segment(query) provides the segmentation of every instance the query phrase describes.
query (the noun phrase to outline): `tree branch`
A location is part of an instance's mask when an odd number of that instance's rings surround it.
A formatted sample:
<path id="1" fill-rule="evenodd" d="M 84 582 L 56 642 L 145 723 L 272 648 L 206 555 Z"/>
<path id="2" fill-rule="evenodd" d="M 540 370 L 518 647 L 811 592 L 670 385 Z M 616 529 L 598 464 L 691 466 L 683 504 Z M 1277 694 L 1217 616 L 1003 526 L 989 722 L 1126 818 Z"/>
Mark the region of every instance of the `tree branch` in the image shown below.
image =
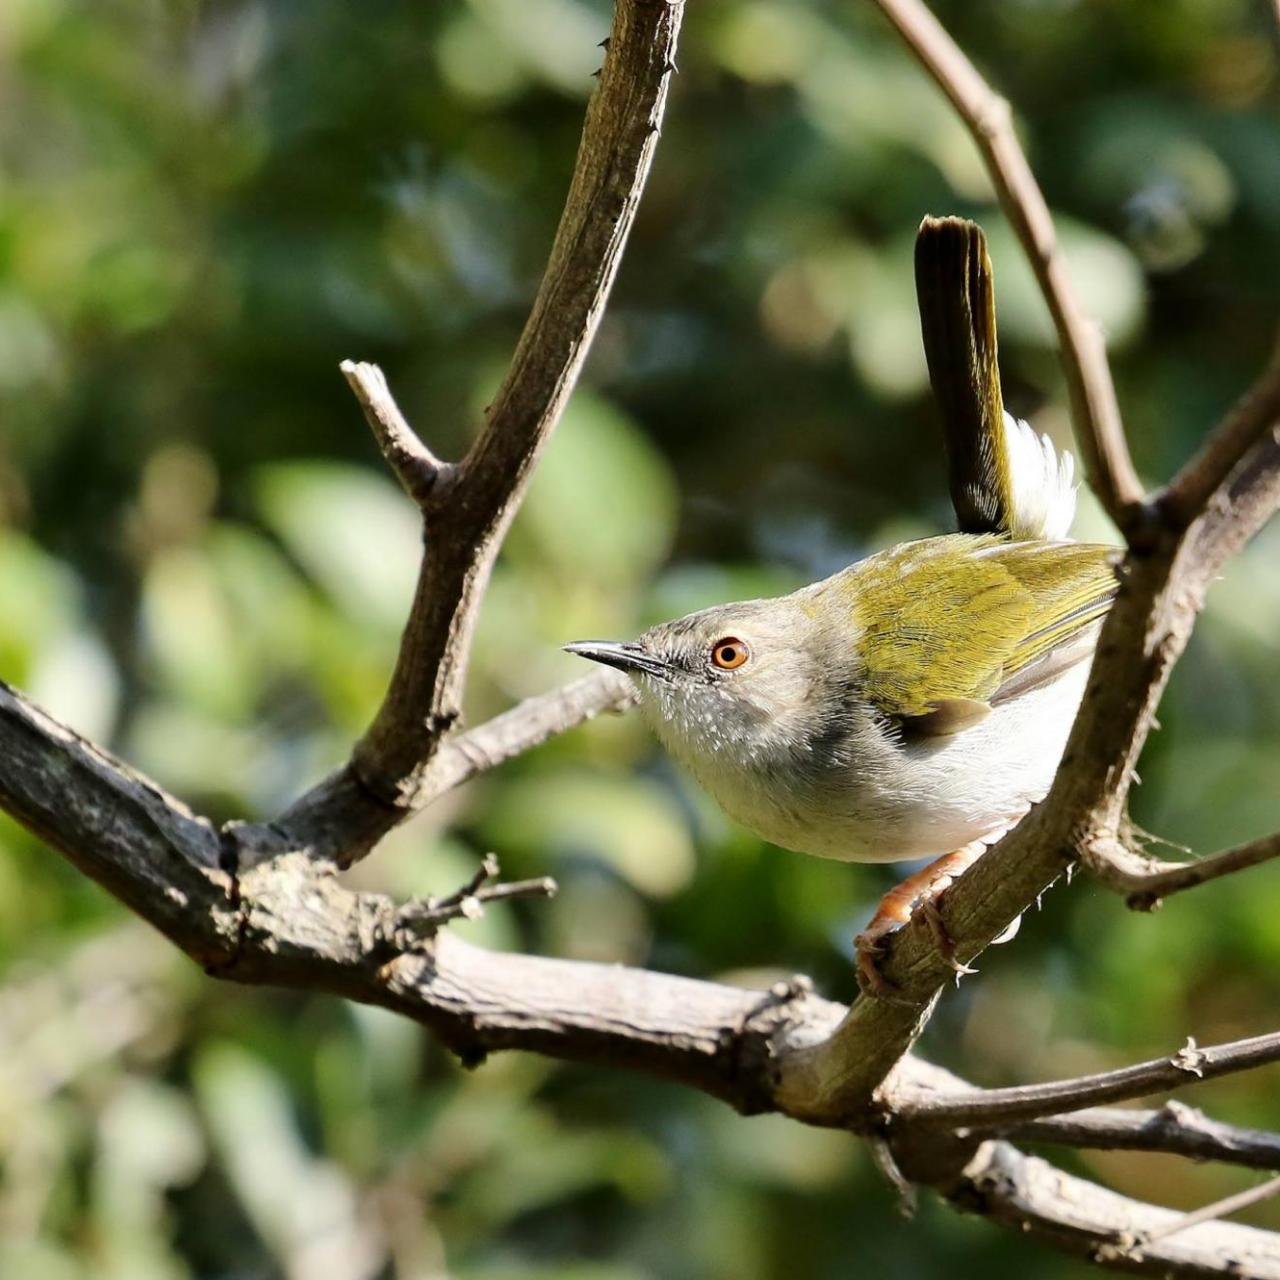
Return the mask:
<path id="1" fill-rule="evenodd" d="M 889 1096 L 894 1111 L 909 1120 L 969 1126 L 1037 1118 L 1107 1102 L 1124 1101 L 1221 1075 L 1239 1072 L 1280 1060 L 1280 1031 L 1220 1045 L 1201 1048 L 1191 1038 L 1177 1053 L 1112 1071 L 1066 1080 L 1005 1088 L 946 1093 L 904 1085 L 895 1086 Z"/>
<path id="2" fill-rule="evenodd" d="M 1277 340 L 1269 363 L 1260 376 L 1212 433 L 1199 453 L 1187 462 L 1155 500 L 1165 518 L 1176 527 L 1184 527 L 1202 511 L 1239 462 L 1250 445 L 1280 422 L 1280 340 Z"/>
<path id="3" fill-rule="evenodd" d="M 1110 1265 L 1164 1275 L 1220 1275 L 1222 1257 L 1246 1258 L 1250 1275 L 1267 1276 L 1280 1244 L 1275 1236 L 1235 1226 L 1199 1226 L 1135 1252 L 1114 1245 L 1178 1218 L 1060 1173 L 1002 1143 L 976 1141 L 932 1123 L 873 1099 L 860 1113 L 822 1107 L 822 1100 L 797 1097 L 791 1063 L 830 1039 L 845 1010 L 813 995 L 802 983 L 765 993 L 606 965 L 489 953 L 433 926 L 425 938 L 404 927 L 406 908 L 378 895 L 353 893 L 305 853 L 289 853 L 259 864 L 230 884 L 227 873 L 210 865 L 210 830 L 158 787 L 97 753 L 0 686 L 0 759 L 19 761 L 20 791 L 7 782 L 0 799 L 36 822 L 42 835 L 218 975 L 239 981 L 322 991 L 393 1009 L 426 1025 L 468 1062 L 508 1047 L 533 1050 L 566 1060 L 635 1069 L 695 1087 L 746 1112 L 777 1110 L 811 1122 L 878 1133 L 888 1121 L 890 1154 L 912 1180 L 936 1187 L 958 1207 L 975 1210 Z M 964 1081 L 910 1058 L 897 1071 L 904 1091 L 930 1083 L 964 1097 Z M 93 804 L 66 798 L 68 778 L 80 788 L 82 770 L 91 777 Z M 481 886 L 480 877 L 435 906 L 452 911 Z M 121 870 L 120 849 L 130 850 L 127 875 Z"/>
<path id="4" fill-rule="evenodd" d="M 390 390 L 382 370 L 376 365 L 345 360 L 340 364 L 340 369 L 355 395 L 384 458 L 406 492 L 420 508 L 426 508 L 432 491 L 438 482 L 449 480 L 453 469 L 436 458 L 403 416 Z"/>
<path id="5" fill-rule="evenodd" d="M 417 588 L 386 697 L 345 768 L 314 788 L 273 823 L 238 827 L 231 834 L 245 866 L 294 848 L 345 866 L 367 853 L 386 832 L 421 806 L 417 796 L 437 752 L 458 725 L 471 637 L 493 560 L 537 460 L 574 386 L 612 286 L 657 142 L 683 9 L 683 0 L 618 0 L 599 86 L 589 105 L 571 186 L 543 278 L 505 380 L 487 414 L 486 426 L 464 460 L 452 469 L 435 462 L 397 410 L 378 370 L 366 365 L 343 366 L 389 461 L 424 512 L 426 545 Z"/>
<path id="6" fill-rule="evenodd" d="M 607 711 L 620 711 L 634 704 L 637 697 L 633 683 L 617 671 L 603 669 L 550 692 L 530 698 L 471 731 L 451 738 L 440 748 L 413 799 L 414 808 L 422 808 L 447 791 Z"/>
<path id="7" fill-rule="evenodd" d="M 1216 1222 L 1187 1226 L 1182 1214 L 1135 1201 L 1068 1174 L 1038 1158 L 1024 1154 L 1004 1142 L 988 1142 L 952 1184 L 939 1188 L 956 1207 L 976 1212 L 1108 1268 L 1162 1277 L 1195 1278 L 1238 1276 L 1261 1280 L 1280 1280 L 1280 1235 L 1250 1227 Z M 1144 1239 L 1153 1243 L 1137 1248 Z"/>
<path id="8" fill-rule="evenodd" d="M 1223 1218 L 1274 1196 L 1280 1192 L 1280 1178 L 1273 1178 L 1263 1183 L 1218 1200 L 1185 1214 L 1179 1220 L 1146 1229 L 1138 1234 L 1133 1247 L 1137 1252 L 1145 1254 L 1154 1242 L 1166 1239 L 1193 1226 Z"/>
<path id="9" fill-rule="evenodd" d="M 508 375 L 476 444 L 456 468 L 438 462 L 409 428 L 373 366 L 344 366 L 388 460 L 423 511 L 427 551 L 386 700 L 349 763 L 270 824 L 232 824 L 222 831 L 0 684 L 0 804 L 213 972 L 240 981 L 324 991 L 397 1010 L 431 1028 L 468 1061 L 507 1047 L 667 1076 L 748 1111 L 768 1110 L 877 1137 L 907 1176 L 977 1210 L 1114 1266 L 1176 1276 L 1222 1274 L 1225 1258 L 1242 1259 L 1249 1275 L 1280 1275 L 1277 1237 L 1219 1223 L 1184 1224 L 1164 1241 L 1151 1234 L 1179 1216 L 1117 1197 L 969 1131 L 980 1122 L 1040 1132 L 1081 1121 L 1049 1112 L 1185 1083 L 1188 1073 L 1220 1074 L 1280 1057 L 1280 1036 L 1266 1036 L 1082 1079 L 1009 1090 L 974 1090 L 907 1055 L 951 974 L 923 921 L 893 938 L 883 968 L 900 993 L 895 1001 L 861 999 L 848 1011 L 798 986 L 767 994 L 622 968 L 483 952 L 439 927 L 483 895 L 543 893 L 545 883 L 484 887 L 479 880 L 443 901 L 406 905 L 345 889 L 334 874 L 430 797 L 608 707 L 624 705 L 630 693 L 608 672 L 529 701 L 465 736 L 455 732 L 471 634 L 490 567 L 537 457 L 569 394 L 605 302 L 647 172 L 663 108 L 682 8 L 680 0 L 619 0 L 600 88 L 589 109 L 573 182 L 547 270 Z M 974 958 L 1082 853 L 1117 839 L 1132 774 L 1160 695 L 1214 575 L 1280 504 L 1280 439 L 1273 430 L 1245 431 L 1226 422 L 1212 457 L 1183 489 L 1205 505 L 1134 543 L 1060 773 L 1049 798 L 949 890 L 941 914 L 961 960 Z M 1122 436 L 1102 343 L 1072 297 L 1046 208 L 1008 121 L 1008 112 L 918 0 L 877 0 L 972 128 L 1055 315 L 1076 419 L 1094 483 L 1111 513 L 1131 534 L 1145 509 Z M 1137 1254 L 1121 1246 L 1142 1232 L 1155 1242 Z"/>
<path id="10" fill-rule="evenodd" d="M 994 92 L 922 0 L 873 0 L 965 122 L 982 156 L 1003 210 L 1017 234 L 1046 301 L 1056 329 L 1073 418 L 1089 481 L 1106 511 L 1126 535 L 1142 523 L 1145 509 L 1144 493 L 1129 454 L 1102 335 L 1097 325 L 1084 314 L 1070 281 L 1049 210 L 1017 138 L 1008 102 Z"/>
<path id="11" fill-rule="evenodd" d="M 1136 1150 L 1178 1155 L 1197 1160 L 1212 1160 L 1265 1170 L 1280 1169 L 1280 1134 L 1240 1127 L 1213 1120 L 1196 1109 L 1171 1099 L 1158 1109 L 1087 1108 L 1066 1114 L 1010 1124 L 971 1126 L 982 1132 L 1023 1141 L 1039 1141 L 1083 1148 Z"/>
<path id="12" fill-rule="evenodd" d="M 1100 838 L 1083 845 L 1082 858 L 1091 871 L 1108 886 L 1127 895 L 1127 905 L 1136 910 L 1151 910 L 1159 906 L 1164 898 L 1229 874 L 1250 868 L 1280 856 L 1280 832 L 1191 862 L 1173 862 L 1150 858 L 1129 848 L 1119 839 Z"/>
<path id="13" fill-rule="evenodd" d="M 682 0 L 619 0 L 598 89 L 590 102 L 571 186 L 544 276 L 505 380 L 487 412 L 487 424 L 458 469 L 454 483 L 427 506 L 428 551 L 387 698 L 354 754 L 354 768 L 366 786 L 393 805 L 408 807 L 423 771 L 442 738 L 457 722 L 472 630 L 492 560 L 523 495 L 535 461 L 559 418 L 580 371 L 609 294 L 636 211 L 657 141 L 683 8 Z"/>

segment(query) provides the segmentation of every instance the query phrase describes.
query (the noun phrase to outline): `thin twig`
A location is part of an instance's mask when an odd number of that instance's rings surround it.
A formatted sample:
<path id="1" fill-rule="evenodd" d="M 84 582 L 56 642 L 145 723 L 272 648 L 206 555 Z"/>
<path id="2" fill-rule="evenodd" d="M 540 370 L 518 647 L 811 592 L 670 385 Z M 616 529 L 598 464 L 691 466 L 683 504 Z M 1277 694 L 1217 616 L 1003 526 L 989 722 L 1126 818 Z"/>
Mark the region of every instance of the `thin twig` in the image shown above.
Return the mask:
<path id="1" fill-rule="evenodd" d="M 500 875 L 500 865 L 496 855 L 491 852 L 485 855 L 479 867 L 467 884 L 447 896 L 405 904 L 396 911 L 394 935 L 399 945 L 405 946 L 404 934 L 418 937 L 458 918 L 475 919 L 483 915 L 483 906 L 491 902 L 524 897 L 554 897 L 559 888 L 553 877 L 540 877 L 521 881 L 489 883 Z"/>
<path id="2" fill-rule="evenodd" d="M 1267 367 L 1212 433 L 1199 453 L 1186 463 L 1155 500 L 1166 521 L 1174 527 L 1185 527 L 1202 511 L 1212 496 L 1235 468 L 1250 445 L 1263 434 L 1280 423 L 1280 343 L 1278 339 Z"/>
<path id="3" fill-rule="evenodd" d="M 1266 1170 L 1280 1170 L 1280 1134 L 1226 1124 L 1171 1098 L 1159 1109 L 1145 1110 L 1100 1107 L 1011 1124 L 971 1126 L 974 1130 L 1021 1141 L 1038 1141 L 1088 1149 L 1162 1152 L 1198 1160 L 1209 1160 Z"/>
<path id="4" fill-rule="evenodd" d="M 385 459 L 405 491 L 420 508 L 425 507 L 432 492 L 453 470 L 437 458 L 405 419 L 392 395 L 383 371 L 375 364 L 345 360 L 339 366 L 356 397 Z"/>
<path id="5" fill-rule="evenodd" d="M 893 1110 L 909 1120 L 943 1124 L 978 1125 L 1055 1115 L 1103 1103 L 1128 1100 L 1226 1074 L 1235 1073 L 1280 1060 L 1280 1031 L 1216 1046 L 1199 1047 L 1192 1038 L 1173 1055 L 1090 1076 L 1031 1085 L 948 1093 L 904 1087 L 894 1091 L 889 1100 Z"/>
<path id="6" fill-rule="evenodd" d="M 1051 314 L 1057 333 L 1073 418 L 1091 484 L 1104 507 L 1123 532 L 1129 530 L 1143 511 L 1144 492 L 1130 458 L 1101 331 L 1082 309 L 1070 281 L 1049 210 L 1013 128 L 1010 105 L 990 87 L 922 0 L 873 0 L 956 109 L 983 156 L 1002 207 L 1021 242 Z"/>
<path id="7" fill-rule="evenodd" d="M 412 803 L 415 809 L 422 808 L 447 791 L 607 711 L 623 709 L 633 704 L 638 696 L 632 682 L 618 672 L 603 669 L 550 692 L 528 698 L 476 728 L 450 739 L 436 754 Z"/>
<path id="8" fill-rule="evenodd" d="M 1109 887 L 1127 895 L 1127 904 L 1134 910 L 1152 910 L 1166 897 L 1280 857 L 1280 832 L 1191 862 L 1175 862 L 1152 859 L 1132 851 L 1119 840 L 1095 838 L 1082 844 L 1081 858 L 1092 872 Z"/>
<path id="9" fill-rule="evenodd" d="M 1256 1186 L 1223 1198 L 1184 1215 L 1174 1222 L 1144 1230 L 1136 1236 L 1135 1246 L 1140 1252 L 1156 1241 L 1166 1239 L 1177 1233 L 1204 1222 L 1214 1221 L 1226 1217 L 1252 1205 L 1259 1203 L 1280 1193 L 1280 1177 L 1276 1177 Z"/>

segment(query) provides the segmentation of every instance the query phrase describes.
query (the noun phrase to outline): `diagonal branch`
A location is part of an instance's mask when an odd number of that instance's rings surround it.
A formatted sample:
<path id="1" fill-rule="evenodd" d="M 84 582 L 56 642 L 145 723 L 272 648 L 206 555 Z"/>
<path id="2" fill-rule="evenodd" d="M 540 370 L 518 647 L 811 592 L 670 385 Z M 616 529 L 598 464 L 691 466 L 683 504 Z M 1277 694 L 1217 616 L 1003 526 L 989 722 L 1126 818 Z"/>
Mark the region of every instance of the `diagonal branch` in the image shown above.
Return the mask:
<path id="1" fill-rule="evenodd" d="M 1277 340 L 1269 363 L 1260 376 L 1212 433 L 1200 452 L 1185 464 L 1156 500 L 1164 518 L 1176 527 L 1184 527 L 1200 512 L 1238 464 L 1246 451 L 1257 439 L 1280 423 L 1280 340 Z"/>
<path id="2" fill-rule="evenodd" d="M 1073 418 L 1090 483 L 1109 515 L 1125 533 L 1142 523 L 1144 492 L 1130 458 L 1101 331 L 1082 309 L 1070 281 L 1049 210 L 1017 138 L 1008 102 L 994 92 L 922 0 L 873 0 L 954 107 L 981 152 L 1003 210 L 1019 238 L 1047 304 L 1056 329 Z"/>
<path id="3" fill-rule="evenodd" d="M 347 360 L 341 363 L 340 369 L 354 393 L 385 459 L 405 491 L 420 508 L 425 508 L 437 483 L 448 480 L 452 473 L 452 467 L 438 460 L 405 419 L 391 393 L 385 376 L 379 366 Z"/>
<path id="4" fill-rule="evenodd" d="M 603 669 L 550 692 L 527 699 L 476 728 L 448 740 L 435 755 L 413 800 L 415 808 L 423 807 L 447 791 L 607 711 L 620 711 L 635 703 L 637 696 L 633 683 L 617 671 Z"/>
<path id="5" fill-rule="evenodd" d="M 371 365 L 344 366 L 388 460 L 423 510 L 426 546 L 414 599 L 385 699 L 346 767 L 308 792 L 273 824 L 238 827 L 230 834 L 243 867 L 293 848 L 344 866 L 367 853 L 386 832 L 412 813 L 433 759 L 458 725 L 471 638 L 493 561 L 537 460 L 576 382 L 612 286 L 656 147 L 683 9 L 683 0 L 618 0 L 598 89 L 589 104 L 570 190 L 544 275 L 504 383 L 487 412 L 485 427 L 463 461 L 450 469 L 436 463 L 397 410 L 384 381 Z"/>
<path id="6" fill-rule="evenodd" d="M 393 805 L 407 805 L 439 740 L 457 723 L 472 631 L 492 561 L 523 494 L 535 462 L 559 418 L 579 374 L 606 303 L 639 202 L 657 142 L 683 5 L 662 0 L 619 0 L 598 89 L 589 106 L 572 181 L 545 273 L 506 377 L 486 415 L 486 426 L 458 469 L 455 480 L 426 511 L 428 551 L 386 700 L 355 752 L 354 766 L 364 784 Z"/>
<path id="7" fill-rule="evenodd" d="M 1255 1228 L 1216 1221 L 1188 1225 L 1183 1214 L 1130 1199 L 1067 1173 L 1002 1141 L 985 1143 L 960 1177 L 939 1188 L 957 1208 L 972 1210 L 1104 1267 L 1134 1273 L 1190 1280 L 1236 1275 L 1257 1280 L 1280 1280 L 1280 1235 Z"/>
<path id="8" fill-rule="evenodd" d="M 1020 1119 L 1033 1119 L 1107 1102 L 1122 1101 L 1245 1070 L 1280 1060 L 1280 1031 L 1220 1045 L 1201 1048 L 1191 1039 L 1173 1055 L 1090 1076 L 1025 1086 L 946 1093 L 903 1085 L 892 1090 L 891 1098 L 894 1112 L 912 1121 L 968 1126 L 1001 1124 Z"/>
<path id="9" fill-rule="evenodd" d="M 1136 1236 L 1133 1248 L 1137 1253 L 1146 1254 L 1153 1243 L 1166 1239 L 1191 1227 L 1223 1218 L 1280 1194 L 1280 1176 L 1213 1202 L 1198 1209 L 1187 1213 L 1174 1221 L 1140 1231 Z"/>

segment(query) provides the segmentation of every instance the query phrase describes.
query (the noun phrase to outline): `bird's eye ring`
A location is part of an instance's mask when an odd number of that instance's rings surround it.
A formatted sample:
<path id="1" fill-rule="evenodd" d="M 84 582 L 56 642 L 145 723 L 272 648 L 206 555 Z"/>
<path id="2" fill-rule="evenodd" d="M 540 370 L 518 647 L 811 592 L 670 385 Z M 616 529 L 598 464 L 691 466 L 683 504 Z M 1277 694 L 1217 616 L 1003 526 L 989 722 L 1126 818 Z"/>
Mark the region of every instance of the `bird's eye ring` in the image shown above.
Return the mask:
<path id="1" fill-rule="evenodd" d="M 716 641 L 711 650 L 711 661 L 714 666 L 722 670 L 734 670 L 744 665 L 750 656 L 749 646 L 742 640 L 733 636 L 726 636 Z"/>

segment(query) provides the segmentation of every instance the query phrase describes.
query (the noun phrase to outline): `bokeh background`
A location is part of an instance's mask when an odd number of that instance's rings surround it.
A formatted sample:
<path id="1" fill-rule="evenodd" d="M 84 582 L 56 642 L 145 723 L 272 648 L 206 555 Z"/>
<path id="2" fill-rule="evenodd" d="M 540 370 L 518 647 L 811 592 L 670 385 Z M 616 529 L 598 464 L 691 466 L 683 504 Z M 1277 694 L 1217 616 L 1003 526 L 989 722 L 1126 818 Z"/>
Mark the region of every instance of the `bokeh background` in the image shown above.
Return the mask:
<path id="1" fill-rule="evenodd" d="M 270 814 L 344 755 L 385 688 L 418 554 L 414 513 L 388 478 L 335 366 L 344 356 L 380 361 L 408 414 L 440 452 L 460 453 L 513 345 L 550 242 L 610 12 L 603 0 L 5 0 L 0 7 L 0 675 L 218 818 Z M 715 1102 L 647 1079 L 509 1054 L 464 1073 L 415 1025 L 340 1001 L 215 984 L 14 824 L 0 817 L 0 1274 L 37 1280 L 249 1279 L 768 1280 L 773 1277 L 1085 1276 L 1087 1267 L 929 1202 L 909 1228 L 858 1143 L 772 1118 L 741 1119 Z M 896 539 L 946 529 L 950 517 L 915 316 L 909 250 L 925 212 L 977 215 L 994 244 L 1008 400 L 1062 443 L 1070 438 L 1048 322 L 965 133 L 868 5 L 846 0 L 700 0 L 691 5 L 663 141 L 623 270 L 588 368 L 496 570 L 476 648 L 468 711 L 475 720 L 581 672 L 557 647 L 733 597 L 790 588 Z M 1166 478 L 1264 361 L 1280 297 L 1280 126 L 1276 45 L 1264 0 L 947 0 L 937 11 L 1012 100 L 1088 308 L 1105 326 L 1137 462 L 1150 481 Z M 493 910 L 467 932 L 488 944 L 749 982 L 804 970 L 832 997 L 851 995 L 850 939 L 897 870 L 824 864 L 764 846 L 725 821 L 628 718 L 607 718 L 500 769 L 392 838 L 351 879 L 400 894 L 451 890 L 494 848 L 510 875 L 556 874 L 558 900 Z M 1280 870 L 1265 867 L 1175 899 L 1148 918 L 1078 877 L 943 1003 L 922 1048 L 986 1085 L 1042 1079 L 1274 1028 L 1280 991 Z M 1272 528 L 1217 585 L 1143 763 L 1135 815 L 1148 830 L 1203 853 L 1280 827 L 1280 530 Z M 1116 1189 L 1188 1208 L 1252 1182 L 1254 1175 L 1128 1153 L 1062 1158 Z M 1239 1123 L 1280 1127 L 1275 1069 L 1184 1093 Z M 1113 536 L 1086 500 L 1081 533 Z"/>

